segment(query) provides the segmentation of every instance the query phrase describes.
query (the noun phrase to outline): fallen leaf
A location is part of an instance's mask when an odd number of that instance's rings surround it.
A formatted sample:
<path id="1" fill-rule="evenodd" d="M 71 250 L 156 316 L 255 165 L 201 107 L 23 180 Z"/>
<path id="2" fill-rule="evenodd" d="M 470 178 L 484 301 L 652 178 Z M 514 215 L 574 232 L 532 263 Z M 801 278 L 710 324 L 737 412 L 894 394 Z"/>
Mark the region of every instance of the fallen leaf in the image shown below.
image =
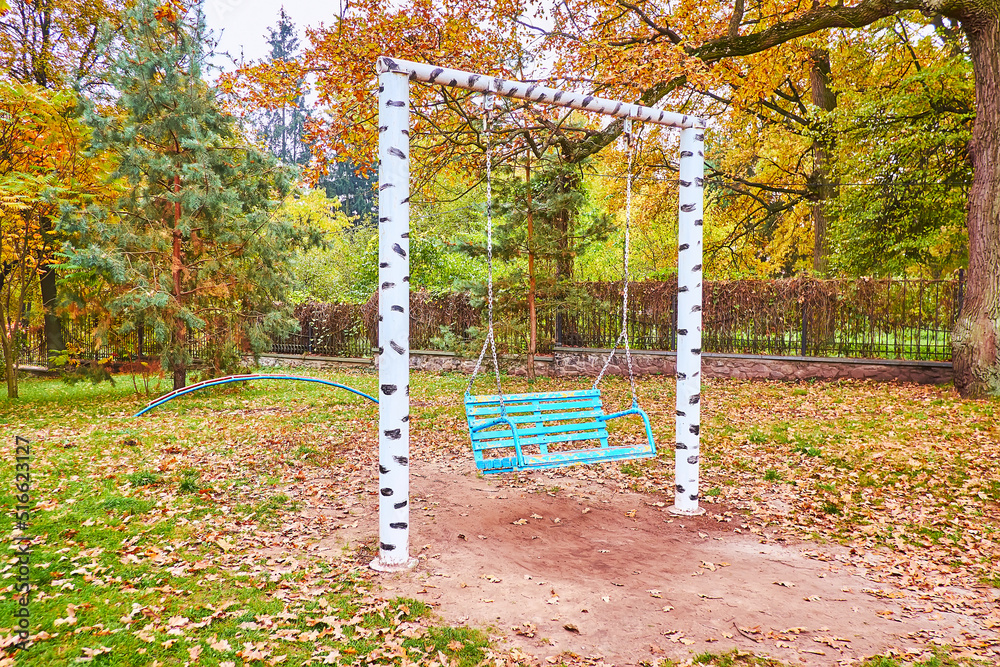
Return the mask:
<path id="1" fill-rule="evenodd" d="M 233 650 L 227 639 L 217 640 L 214 636 L 209 642 L 209 647 L 213 649 L 220 652 L 230 652 Z"/>

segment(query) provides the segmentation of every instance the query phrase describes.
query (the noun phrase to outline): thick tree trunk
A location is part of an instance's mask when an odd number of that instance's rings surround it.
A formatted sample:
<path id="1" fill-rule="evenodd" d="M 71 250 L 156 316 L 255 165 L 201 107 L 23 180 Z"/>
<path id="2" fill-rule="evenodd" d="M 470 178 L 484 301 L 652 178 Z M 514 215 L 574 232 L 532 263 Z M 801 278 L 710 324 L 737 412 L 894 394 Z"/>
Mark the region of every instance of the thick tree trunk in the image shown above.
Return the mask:
<path id="1" fill-rule="evenodd" d="M 962 24 L 968 37 L 975 78 L 976 100 L 976 117 L 970 151 L 974 174 L 968 205 L 969 264 L 964 303 L 953 333 L 953 357 L 955 386 L 963 397 L 971 398 L 1000 393 L 1000 17 L 984 12 L 974 17 L 963 17 Z"/>
<path id="2" fill-rule="evenodd" d="M 813 270 L 822 277 L 828 274 L 828 221 L 826 209 L 828 202 L 836 197 L 836 189 L 830 178 L 834 143 L 832 136 L 823 133 L 813 146 L 814 162 L 814 170 L 811 178 L 815 199 L 812 209 L 814 233 Z M 828 51 L 821 49 L 814 49 L 810 55 L 811 67 L 810 71 L 811 101 L 819 108 L 826 112 L 832 112 L 836 107 L 837 102 L 836 95 L 831 88 L 831 67 Z"/>
<path id="3" fill-rule="evenodd" d="M 44 334 L 46 353 L 46 360 L 54 353 L 66 350 L 60 318 L 54 313 L 57 301 L 57 293 L 56 274 L 52 265 L 40 266 L 41 274 L 39 279 L 43 309 Z"/>

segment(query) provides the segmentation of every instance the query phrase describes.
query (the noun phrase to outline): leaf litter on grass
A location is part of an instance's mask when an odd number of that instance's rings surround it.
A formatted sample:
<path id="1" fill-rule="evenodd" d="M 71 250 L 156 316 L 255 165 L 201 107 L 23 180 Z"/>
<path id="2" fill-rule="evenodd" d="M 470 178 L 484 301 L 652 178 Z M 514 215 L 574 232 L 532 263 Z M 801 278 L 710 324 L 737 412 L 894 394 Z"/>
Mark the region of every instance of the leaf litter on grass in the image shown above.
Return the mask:
<path id="1" fill-rule="evenodd" d="M 316 553 L 315 546 L 333 530 L 356 528 L 358 501 L 374 490 L 377 447 L 374 410 L 367 404 L 279 386 L 267 390 L 220 392 L 140 421 L 128 419 L 134 401 L 118 393 L 72 405 L 48 404 L 46 419 L 22 407 L 12 411 L 11 428 L 33 439 L 36 510 L 32 533 L 38 571 L 34 657 L 44 654 L 51 664 L 104 660 L 120 650 L 163 663 L 350 664 L 362 657 L 430 664 L 500 657 L 479 635 L 454 635 L 462 629 L 434 629 L 418 602 L 383 599 L 373 592 L 367 552 Z M 792 384 L 710 380 L 703 392 L 703 488 L 718 491 L 702 500 L 718 520 L 767 541 L 807 541 L 813 558 L 864 572 L 873 584 L 866 594 L 883 596 L 879 581 L 910 592 L 916 601 L 903 613 L 956 612 L 987 628 L 997 628 L 999 478 L 997 401 L 962 402 L 947 388 L 857 382 Z M 423 455 L 466 468 L 468 453 L 457 380 L 424 382 L 415 374 L 412 445 Z M 567 473 L 624 490 L 661 494 L 673 485 L 672 451 L 639 466 L 568 469 Z M 672 381 L 650 377 L 639 384 L 660 443 L 673 441 Z M 928 646 L 949 645 L 955 654 L 996 659 L 997 643 L 970 632 L 967 636 L 912 638 Z M 505 487 L 554 493 L 546 475 L 510 475 L 498 482 Z M 605 392 L 608 405 L 627 402 L 627 384 L 612 377 Z M 833 557 L 822 546 L 827 539 L 849 547 Z M 542 390 L 584 382 L 541 379 Z M 0 617 L 11 628 L 8 604 Z M 767 470 L 780 472 L 777 479 L 764 479 Z M 313 404 L 323 401 L 322 419 Z"/>

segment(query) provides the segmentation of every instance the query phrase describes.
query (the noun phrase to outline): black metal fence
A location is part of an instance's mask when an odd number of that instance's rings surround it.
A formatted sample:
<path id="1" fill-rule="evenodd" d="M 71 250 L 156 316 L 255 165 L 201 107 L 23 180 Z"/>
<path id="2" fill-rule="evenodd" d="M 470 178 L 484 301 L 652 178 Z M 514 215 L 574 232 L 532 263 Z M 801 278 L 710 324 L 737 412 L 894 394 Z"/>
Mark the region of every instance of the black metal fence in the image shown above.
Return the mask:
<path id="1" fill-rule="evenodd" d="M 935 360 L 946 361 L 951 359 L 951 330 L 960 309 L 963 282 L 961 277 L 952 280 L 882 279 L 835 280 L 709 281 L 704 284 L 702 349 L 707 352 L 791 356 Z M 608 348 L 615 344 L 621 329 L 621 283 L 592 283 L 585 286 L 591 302 L 573 312 L 542 312 L 538 319 L 538 351 L 545 352 L 555 345 Z M 676 350 L 677 292 L 674 282 L 648 281 L 631 284 L 628 314 L 629 342 L 634 350 Z M 508 317 L 498 326 L 498 339 L 507 352 L 524 352 L 527 348 L 526 317 Z"/>
<path id="2" fill-rule="evenodd" d="M 801 356 L 936 360 L 946 361 L 951 359 L 951 329 L 960 309 L 963 284 L 961 275 L 953 280 L 864 279 L 842 280 L 709 281 L 704 284 L 703 315 L 703 350 L 707 352 Z M 301 331 L 273 344 L 272 352 L 357 358 L 370 357 L 377 344 L 377 302 L 374 297 L 366 304 L 304 304 L 295 309 Z M 613 346 L 621 329 L 620 283 L 588 283 L 577 285 L 576 308 L 560 310 L 540 302 L 537 331 L 537 353 L 550 352 L 555 345 L 600 348 Z M 411 298 L 411 348 L 477 353 L 484 334 L 484 308 L 472 306 L 468 296 L 459 294 L 437 297 L 415 292 Z M 648 281 L 631 284 L 628 316 L 631 347 L 638 350 L 674 350 L 676 346 L 677 291 L 675 282 Z M 90 358 L 127 360 L 139 354 L 154 358 L 159 352 L 152 332 L 133 331 L 95 340 L 96 326 L 77 323 L 66 327 L 66 340 Z M 498 313 L 496 329 L 499 347 L 505 353 L 524 353 L 528 347 L 527 306 L 515 300 L 506 302 Z M 41 331 L 30 329 L 20 343 L 20 363 L 45 364 Z M 192 355 L 199 358 L 208 346 L 206 334 L 191 336 Z"/>
<path id="3" fill-rule="evenodd" d="M 62 332 L 67 354 L 75 358 L 101 361 L 110 359 L 120 361 L 158 358 L 161 346 L 151 327 L 130 327 L 127 331 L 122 327 L 107 327 L 92 319 L 81 318 L 62 322 Z M 42 325 L 25 327 L 19 330 L 15 344 L 20 365 L 47 366 L 50 361 L 46 357 L 45 343 Z M 218 329 L 196 332 L 191 336 L 188 345 L 192 358 L 205 358 Z"/>

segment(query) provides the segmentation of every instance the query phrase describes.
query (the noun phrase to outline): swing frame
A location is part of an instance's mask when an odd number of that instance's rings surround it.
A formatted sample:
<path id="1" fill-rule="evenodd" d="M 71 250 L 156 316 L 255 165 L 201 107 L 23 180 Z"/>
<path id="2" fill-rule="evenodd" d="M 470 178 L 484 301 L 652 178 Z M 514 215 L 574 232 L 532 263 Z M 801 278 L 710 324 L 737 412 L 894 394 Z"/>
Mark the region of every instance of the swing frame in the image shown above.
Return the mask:
<path id="1" fill-rule="evenodd" d="M 678 329 L 675 462 L 676 476 L 674 514 L 692 515 L 704 512 L 698 506 L 700 426 L 703 194 L 705 121 L 697 117 L 590 95 L 382 56 L 377 59 L 379 130 L 379 302 L 378 330 L 379 352 L 379 554 L 370 566 L 379 571 L 396 571 L 412 567 L 416 561 L 409 556 L 409 136 L 409 81 L 453 87 L 680 128 L 678 267 Z"/>

